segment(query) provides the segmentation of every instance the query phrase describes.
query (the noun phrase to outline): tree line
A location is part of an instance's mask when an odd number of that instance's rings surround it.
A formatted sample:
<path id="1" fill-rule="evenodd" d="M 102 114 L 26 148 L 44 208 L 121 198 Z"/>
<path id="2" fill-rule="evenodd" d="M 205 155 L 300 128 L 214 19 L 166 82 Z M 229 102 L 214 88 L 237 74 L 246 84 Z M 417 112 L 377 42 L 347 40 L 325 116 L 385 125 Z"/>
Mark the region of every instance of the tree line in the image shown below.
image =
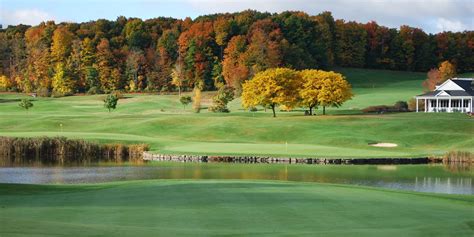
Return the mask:
<path id="1" fill-rule="evenodd" d="M 163 91 L 216 90 L 226 85 L 235 89 L 236 94 L 242 93 L 242 84 L 259 72 L 270 68 L 285 67 L 297 70 L 310 69 L 330 69 L 336 67 L 349 67 L 417 71 L 426 71 L 447 60 L 456 65 L 459 72 L 474 71 L 474 31 L 428 34 L 417 28 L 402 26 L 398 29 L 381 26 L 375 22 L 361 23 L 334 19 L 329 11 L 316 15 L 309 15 L 303 12 L 287 12 L 273 14 L 249 10 L 241 12 L 200 16 L 193 20 L 160 17 L 146 20 L 135 18 L 118 17 L 115 21 L 101 19 L 83 23 L 55 23 L 51 21 L 34 26 L 19 25 L 0 30 L 0 90 L 27 92 L 37 92 L 40 96 L 53 94 L 59 96 L 77 93 L 109 93 L 116 90 L 132 92 Z"/>

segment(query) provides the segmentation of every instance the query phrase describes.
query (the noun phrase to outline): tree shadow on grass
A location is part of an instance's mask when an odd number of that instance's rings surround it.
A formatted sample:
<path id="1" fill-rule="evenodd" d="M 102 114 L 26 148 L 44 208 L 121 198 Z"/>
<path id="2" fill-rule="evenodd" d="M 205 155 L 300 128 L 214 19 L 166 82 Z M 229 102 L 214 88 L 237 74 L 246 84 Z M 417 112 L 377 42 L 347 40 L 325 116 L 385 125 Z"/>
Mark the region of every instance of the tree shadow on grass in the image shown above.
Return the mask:
<path id="1" fill-rule="evenodd" d="M 21 99 L 0 99 L 0 103 L 4 103 L 17 102 L 21 101 Z"/>

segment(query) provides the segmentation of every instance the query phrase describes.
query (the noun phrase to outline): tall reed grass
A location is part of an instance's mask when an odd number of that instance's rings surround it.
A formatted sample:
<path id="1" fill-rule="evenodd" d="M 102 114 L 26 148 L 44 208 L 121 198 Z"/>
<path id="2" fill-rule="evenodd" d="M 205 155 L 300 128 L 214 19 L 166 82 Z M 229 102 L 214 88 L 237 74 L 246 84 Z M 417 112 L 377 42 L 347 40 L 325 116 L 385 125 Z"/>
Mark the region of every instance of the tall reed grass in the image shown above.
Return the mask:
<path id="1" fill-rule="evenodd" d="M 39 163 L 37 162 L 52 164 L 82 163 L 105 162 L 141 162 L 143 152 L 148 150 L 149 146 L 145 144 L 126 145 L 122 144 L 99 144 L 81 140 L 74 140 L 63 137 L 39 137 L 29 138 L 7 137 L 0 137 L 0 163 Z"/>
<path id="2" fill-rule="evenodd" d="M 443 156 L 443 163 L 470 163 L 468 164 L 474 163 L 474 153 L 472 153 L 465 151 L 450 151 Z"/>

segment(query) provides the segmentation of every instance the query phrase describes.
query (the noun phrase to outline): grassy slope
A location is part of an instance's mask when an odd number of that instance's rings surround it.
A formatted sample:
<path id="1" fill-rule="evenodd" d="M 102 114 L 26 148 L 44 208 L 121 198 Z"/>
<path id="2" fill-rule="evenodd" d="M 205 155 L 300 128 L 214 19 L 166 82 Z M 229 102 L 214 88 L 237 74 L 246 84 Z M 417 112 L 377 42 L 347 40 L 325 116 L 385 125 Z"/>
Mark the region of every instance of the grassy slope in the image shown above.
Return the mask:
<path id="1" fill-rule="evenodd" d="M 0 228 L 0 236 L 51 236 L 55 235 L 84 236 L 208 236 L 214 235 L 227 236 L 368 236 L 472 236 L 474 232 L 473 196 L 439 195 L 403 192 L 335 185 L 283 182 L 247 181 L 141 181 L 112 183 L 96 185 L 42 186 L 0 184 L 0 201 L 1 205 Z"/>
<path id="2" fill-rule="evenodd" d="M 415 73 L 352 69 L 340 69 L 353 84 L 355 97 L 340 109 L 329 109 L 330 116 L 303 116 L 301 111 L 289 113 L 281 111 L 276 119 L 272 118 L 269 111 L 253 113 L 246 112 L 241 109 L 239 99 L 231 102 L 231 114 L 214 114 L 204 110 L 199 114 L 191 113 L 190 108 L 183 110 L 178 101 L 177 96 L 132 95 L 120 101 L 117 111 L 108 114 L 102 106 L 101 96 L 78 96 L 55 99 L 49 98 L 39 98 L 29 113 L 21 110 L 17 101 L 10 101 L 23 96 L 15 94 L 0 94 L 0 135 L 19 136 L 61 135 L 76 138 L 82 138 L 101 141 L 145 142 L 151 144 L 153 150 L 165 153 L 249 154 L 255 155 L 332 157 L 397 157 L 440 154 L 452 149 L 474 151 L 474 131 L 473 120 L 462 114 L 417 114 L 413 113 L 382 115 L 361 115 L 357 110 L 370 105 L 391 104 L 398 100 L 406 100 L 422 91 L 420 84 L 425 74 Z M 393 142 L 399 144 L 399 148 L 377 148 L 367 146 L 368 142 Z"/>

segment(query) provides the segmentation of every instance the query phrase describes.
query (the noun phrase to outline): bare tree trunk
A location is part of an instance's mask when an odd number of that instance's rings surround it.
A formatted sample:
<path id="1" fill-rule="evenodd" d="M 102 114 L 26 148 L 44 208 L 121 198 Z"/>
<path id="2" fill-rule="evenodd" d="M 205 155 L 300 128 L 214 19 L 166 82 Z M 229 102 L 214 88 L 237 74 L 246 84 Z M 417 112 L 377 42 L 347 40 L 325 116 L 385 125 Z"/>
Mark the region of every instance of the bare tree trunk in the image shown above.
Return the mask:
<path id="1" fill-rule="evenodd" d="M 313 106 L 310 106 L 309 109 L 309 115 L 313 115 Z"/>
<path id="2" fill-rule="evenodd" d="M 325 106 L 323 106 L 323 115 L 325 115 Z"/>
<path id="3" fill-rule="evenodd" d="M 275 106 L 276 105 L 271 105 L 272 110 L 273 114 L 273 117 L 276 117 Z"/>

